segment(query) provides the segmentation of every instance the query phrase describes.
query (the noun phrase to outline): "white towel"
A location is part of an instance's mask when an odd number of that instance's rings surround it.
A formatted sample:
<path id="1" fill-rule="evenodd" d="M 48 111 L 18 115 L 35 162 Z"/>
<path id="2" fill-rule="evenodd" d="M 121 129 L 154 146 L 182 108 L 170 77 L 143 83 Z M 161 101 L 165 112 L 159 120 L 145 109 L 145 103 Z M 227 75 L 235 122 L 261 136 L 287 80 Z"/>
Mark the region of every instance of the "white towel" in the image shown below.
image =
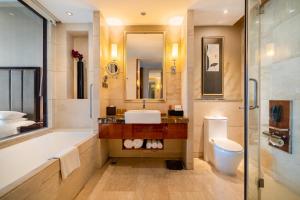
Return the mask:
<path id="1" fill-rule="evenodd" d="M 147 140 L 146 145 L 146 149 L 151 149 L 152 147 L 152 140 Z"/>
<path id="2" fill-rule="evenodd" d="M 159 139 L 157 142 L 157 147 L 158 149 L 162 149 L 163 147 L 163 145 L 161 141 Z"/>
<path id="3" fill-rule="evenodd" d="M 158 148 L 158 145 L 157 140 L 152 140 L 152 148 L 154 149 Z"/>
<path id="4" fill-rule="evenodd" d="M 133 148 L 133 141 L 129 139 L 125 139 L 127 140 L 124 140 L 124 146 L 126 149 L 130 149 Z"/>
<path id="5" fill-rule="evenodd" d="M 60 164 L 62 179 L 66 179 L 74 170 L 80 167 L 80 157 L 78 149 L 75 147 L 70 147 L 56 154 L 54 157 L 60 160 Z"/>
<path id="6" fill-rule="evenodd" d="M 135 149 L 138 149 L 142 147 L 143 145 L 143 139 L 134 139 L 133 141 L 133 145 Z"/>

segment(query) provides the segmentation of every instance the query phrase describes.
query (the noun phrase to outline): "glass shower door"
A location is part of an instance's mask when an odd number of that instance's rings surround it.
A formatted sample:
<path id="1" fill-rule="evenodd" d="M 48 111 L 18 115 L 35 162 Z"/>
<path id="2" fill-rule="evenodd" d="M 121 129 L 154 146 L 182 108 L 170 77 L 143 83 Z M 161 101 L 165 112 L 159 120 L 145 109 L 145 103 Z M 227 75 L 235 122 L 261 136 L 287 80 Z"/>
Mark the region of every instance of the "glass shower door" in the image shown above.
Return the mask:
<path id="1" fill-rule="evenodd" d="M 246 126 L 247 130 L 247 191 L 247 199 L 278 200 L 300 200 L 300 98 L 300 6 L 300 0 L 247 0 L 247 75 L 246 79 L 247 99 L 248 107 L 246 114 L 248 118 Z"/>
<path id="2" fill-rule="evenodd" d="M 247 5 L 247 60 L 247 71 L 245 79 L 246 80 L 246 116 L 247 122 L 246 126 L 247 130 L 247 158 L 246 171 L 247 181 L 246 186 L 247 196 L 249 200 L 254 200 L 259 199 L 260 195 L 260 191 L 258 186 L 260 175 L 260 160 L 259 153 L 260 149 L 259 138 L 260 128 L 259 124 L 260 120 L 259 103 L 259 90 L 260 84 L 259 80 L 260 76 L 260 33 L 260 28 L 259 24 L 260 18 L 259 10 L 260 6 L 260 0 L 248 0 L 246 5 Z"/>

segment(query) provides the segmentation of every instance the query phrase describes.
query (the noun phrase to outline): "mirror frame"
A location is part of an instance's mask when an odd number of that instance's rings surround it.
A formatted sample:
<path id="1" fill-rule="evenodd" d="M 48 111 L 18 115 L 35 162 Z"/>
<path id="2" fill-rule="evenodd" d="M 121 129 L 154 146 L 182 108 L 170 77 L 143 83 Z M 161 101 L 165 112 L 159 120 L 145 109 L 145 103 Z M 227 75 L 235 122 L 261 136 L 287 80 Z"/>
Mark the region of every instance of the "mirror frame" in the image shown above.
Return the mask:
<path id="1" fill-rule="evenodd" d="M 109 62 L 106 66 L 105 69 L 108 75 L 112 76 L 113 77 L 118 76 L 120 73 L 120 67 L 117 62 L 113 61 Z M 115 65 L 117 68 L 118 69 L 116 73 L 111 73 L 109 70 L 109 66 L 111 65 Z"/>
<path id="2" fill-rule="evenodd" d="M 123 35 L 124 41 L 123 40 L 124 47 L 123 45 L 124 59 L 124 101 L 127 102 L 143 102 L 144 100 L 147 102 L 160 103 L 158 102 L 165 103 L 166 101 L 166 93 L 167 89 L 166 72 L 166 31 L 124 31 L 124 37 Z M 162 34 L 163 36 L 163 64 L 162 68 L 163 72 L 163 98 L 159 99 L 150 99 L 146 98 L 140 99 L 127 99 L 126 83 L 127 79 L 127 35 L 130 34 Z"/>

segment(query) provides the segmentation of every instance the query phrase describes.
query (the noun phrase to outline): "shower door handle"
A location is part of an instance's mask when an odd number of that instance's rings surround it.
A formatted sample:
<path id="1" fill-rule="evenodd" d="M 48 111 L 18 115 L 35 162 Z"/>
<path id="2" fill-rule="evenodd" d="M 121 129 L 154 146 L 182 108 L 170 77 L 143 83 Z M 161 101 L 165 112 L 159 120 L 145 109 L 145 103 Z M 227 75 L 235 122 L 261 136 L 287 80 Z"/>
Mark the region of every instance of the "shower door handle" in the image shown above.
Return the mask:
<path id="1" fill-rule="evenodd" d="M 252 78 L 250 78 L 249 81 L 252 81 L 254 84 L 254 105 L 250 105 L 249 108 L 251 110 L 258 108 L 259 108 L 258 101 L 258 81 L 256 79 Z"/>
<path id="2" fill-rule="evenodd" d="M 92 120 L 93 116 L 93 84 L 90 84 L 89 90 L 89 94 L 90 106 L 90 117 Z"/>

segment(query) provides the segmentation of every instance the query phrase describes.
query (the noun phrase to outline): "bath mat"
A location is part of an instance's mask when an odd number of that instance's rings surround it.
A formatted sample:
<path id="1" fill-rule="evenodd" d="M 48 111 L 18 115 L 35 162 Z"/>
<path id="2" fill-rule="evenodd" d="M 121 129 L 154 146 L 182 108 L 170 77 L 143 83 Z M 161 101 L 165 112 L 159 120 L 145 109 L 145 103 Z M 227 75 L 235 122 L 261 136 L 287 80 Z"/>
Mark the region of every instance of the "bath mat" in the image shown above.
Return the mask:
<path id="1" fill-rule="evenodd" d="M 167 169 L 172 170 L 182 170 L 184 169 L 184 165 L 182 161 L 180 160 L 166 160 L 165 163 L 166 161 L 166 165 Z"/>

